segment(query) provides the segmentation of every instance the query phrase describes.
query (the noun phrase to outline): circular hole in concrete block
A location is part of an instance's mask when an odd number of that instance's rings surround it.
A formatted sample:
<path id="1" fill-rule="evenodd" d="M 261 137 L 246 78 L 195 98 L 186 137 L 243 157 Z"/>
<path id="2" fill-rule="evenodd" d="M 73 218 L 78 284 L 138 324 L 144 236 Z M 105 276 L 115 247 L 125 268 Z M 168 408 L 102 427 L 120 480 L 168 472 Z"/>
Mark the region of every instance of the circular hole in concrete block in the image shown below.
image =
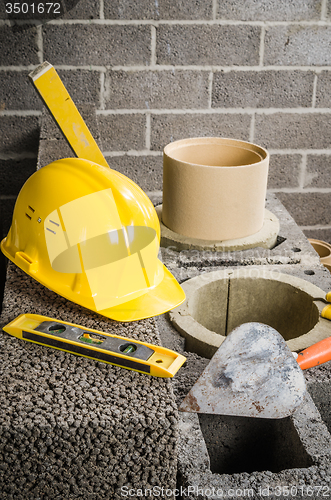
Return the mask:
<path id="1" fill-rule="evenodd" d="M 293 250 L 291 251 L 296 252 L 301 252 L 301 249 L 297 247 L 295 247 L 291 249 Z"/>
<path id="2" fill-rule="evenodd" d="M 210 359 L 224 340 L 227 334 L 239 325 L 249 322 L 258 322 L 266 324 L 274 328 L 284 337 L 292 351 L 296 351 L 306 348 L 325 337 L 331 335 L 331 325 L 320 317 L 325 292 L 307 281 L 285 274 L 254 269 L 236 271 L 219 271 L 205 274 L 187 281 L 182 285 L 186 295 L 186 301 L 180 306 L 170 313 L 170 318 L 176 328 L 186 339 L 186 350 L 194 352 Z"/>
<path id="3" fill-rule="evenodd" d="M 220 320 L 220 311 L 218 305 L 221 299 L 222 285 L 218 280 L 197 289 L 193 307 L 191 307 L 192 317 L 205 328 L 224 336 L 236 327 L 244 323 L 256 321 L 267 324 L 281 333 L 285 340 L 297 337 L 311 330 L 317 323 L 319 316 L 318 308 L 312 301 L 310 296 L 305 292 L 287 283 L 259 278 L 240 278 L 230 283 L 230 293 L 228 299 L 228 316 L 226 322 Z"/>
<path id="4" fill-rule="evenodd" d="M 312 270 L 306 270 L 305 269 L 304 274 L 309 275 L 315 275 L 315 272 Z"/>

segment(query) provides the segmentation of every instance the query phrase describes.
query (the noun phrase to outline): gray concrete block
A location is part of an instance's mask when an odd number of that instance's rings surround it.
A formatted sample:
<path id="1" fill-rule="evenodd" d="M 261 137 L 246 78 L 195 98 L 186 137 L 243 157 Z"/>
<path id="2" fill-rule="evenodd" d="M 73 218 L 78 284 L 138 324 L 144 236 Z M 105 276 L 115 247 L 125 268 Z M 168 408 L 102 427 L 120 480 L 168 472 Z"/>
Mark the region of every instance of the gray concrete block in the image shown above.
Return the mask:
<path id="1" fill-rule="evenodd" d="M 189 65 L 257 65 L 259 61 L 259 53 L 261 28 L 256 26 L 234 25 L 229 26 L 223 25 L 204 26 L 198 25 L 158 25 L 156 35 L 156 52 L 158 64 Z"/>
<path id="2" fill-rule="evenodd" d="M 0 331 L 0 340 L 2 356 L 1 385 L 1 422 L 0 426 L 2 465 L 0 480 L 2 498 L 58 498 L 99 500 L 122 499 L 121 487 L 144 488 L 162 485 L 166 488 L 176 488 L 177 427 L 178 416 L 170 380 L 152 377 L 64 352 L 16 339 Z M 117 335 L 157 344 L 160 340 L 154 318 L 125 324 L 101 317 L 62 298 L 35 281 L 9 262 L 1 322 L 1 327 L 23 311 L 45 315 Z"/>
<path id="3" fill-rule="evenodd" d="M 207 20 L 212 19 L 212 0 L 205 1 L 201 0 L 197 0 L 193 2 L 179 2 L 175 0 L 161 0 L 157 1 L 151 0 L 141 0 L 138 2 L 133 2 L 129 0 L 116 0 L 109 2 L 105 2 L 104 9 L 104 15 L 106 19 L 117 19 L 130 20 L 134 19 L 177 20 Z"/>
<path id="4" fill-rule="evenodd" d="M 325 225 L 331 225 L 331 214 L 330 209 L 331 197 L 331 193 L 317 192 L 298 192 L 294 193 L 278 192 L 277 196 L 291 214 L 297 224 L 302 226 Z"/>
<path id="5" fill-rule="evenodd" d="M 323 229 L 315 228 L 317 229 L 304 229 L 303 231 L 307 238 L 310 238 L 319 240 L 331 243 L 331 228 L 327 228 Z"/>
<path id="6" fill-rule="evenodd" d="M 286 21 L 319 20 L 321 16 L 321 7 L 320 3 L 313 0 L 301 0 L 294 3 L 283 0 L 278 1 L 262 0 L 250 0 L 242 3 L 235 0 L 218 0 L 217 11 L 217 18 L 222 19 L 250 21 L 254 21 L 258 20 L 265 21 Z"/>
<path id="7" fill-rule="evenodd" d="M 105 157 L 111 168 L 125 175 L 131 179 L 142 188 L 145 192 L 161 190 L 162 188 L 163 175 L 162 162 L 162 156 L 133 156 L 128 156 Z"/>
<path id="8" fill-rule="evenodd" d="M 301 165 L 302 159 L 301 155 L 297 154 L 283 154 L 271 154 L 270 158 L 268 180 L 268 189 L 283 188 L 291 188 L 299 187 L 299 176 L 301 169 Z"/>
<path id="9" fill-rule="evenodd" d="M 313 382 L 308 384 L 308 390 L 314 402 L 320 413 L 322 418 L 330 431 L 331 427 L 331 407 L 330 409 L 331 401 L 331 385 L 330 380 L 327 384 L 325 380 L 322 382 Z"/>
<path id="10" fill-rule="evenodd" d="M 39 146 L 38 157 L 38 163 L 37 167 L 38 169 L 55 161 L 59 159 L 66 158 L 74 158 L 75 155 L 63 137 L 62 139 L 49 140 L 45 139 L 40 140 Z"/>
<path id="11" fill-rule="evenodd" d="M 11 26 L 1 26 L 0 33 L 0 65 L 6 66 L 39 64 L 37 38 L 37 29 L 35 25 L 24 24 L 20 25 L 15 24 Z"/>
<path id="12" fill-rule="evenodd" d="M 36 154 L 38 149 L 39 129 L 39 116 L 0 116 L 0 128 L 2 137 L 1 138 L 0 153 L 8 154 L 12 153 L 15 154 L 31 152 Z"/>
<path id="13" fill-rule="evenodd" d="M 97 107 L 100 105 L 100 74 L 98 71 L 88 70 L 82 70 L 78 69 L 76 70 L 70 69 L 72 70 L 59 70 L 58 73 L 72 99 L 76 105 L 81 103 L 85 104 L 90 103 Z"/>
<path id="14" fill-rule="evenodd" d="M 141 109 L 156 109 L 163 108 L 167 109 L 178 108 L 184 109 L 205 108 L 208 106 L 208 89 L 209 85 L 208 80 L 209 73 L 204 71 L 178 70 L 171 71 L 140 71 L 136 72 L 116 71 L 107 72 L 105 84 L 105 105 L 107 109 L 118 109 L 122 108 Z"/>
<path id="15" fill-rule="evenodd" d="M 60 17 L 62 19 L 100 19 L 100 0 L 63 0 L 65 5 L 65 9 L 66 13 Z"/>
<path id="16" fill-rule="evenodd" d="M 196 113 L 192 114 L 172 114 L 152 115 L 151 120 L 151 150 L 162 150 L 169 143 L 181 139 L 193 137 L 226 137 L 245 140 L 249 140 L 249 134 L 251 118 L 249 115 L 237 114 L 203 114 Z"/>
<path id="17" fill-rule="evenodd" d="M 313 90 L 314 76 L 313 72 L 291 71 L 241 71 L 232 71 L 228 72 L 215 72 L 213 78 L 212 101 L 212 107 L 253 107 L 251 108 L 268 107 L 282 108 L 289 107 L 311 107 Z"/>
<path id="18" fill-rule="evenodd" d="M 30 175 L 32 175 L 36 169 L 37 158 L 25 158 L 27 159 L 11 160 L 0 160 L 0 176 L 1 180 L 0 191 L 0 195 L 17 195 L 24 183 Z"/>
<path id="19" fill-rule="evenodd" d="M 303 26 L 298 25 L 294 26 L 279 26 L 267 27 L 265 37 L 264 65 L 285 65 L 289 66 L 298 65 L 309 66 L 330 65 L 331 61 L 331 54 L 329 48 L 331 33 L 331 26 Z"/>
<path id="20" fill-rule="evenodd" d="M 304 187 L 325 188 L 331 187 L 331 155 L 307 155 L 307 161 L 306 170 L 304 182 Z"/>
<path id="21" fill-rule="evenodd" d="M 268 192 L 266 198 L 266 207 L 279 221 L 280 227 L 276 245 L 271 250 L 259 247 L 233 251 L 220 251 L 189 249 L 178 252 L 172 246 L 162 248 L 162 254 L 163 262 L 181 283 L 204 272 L 211 271 L 230 266 L 250 266 L 255 265 L 262 266 L 273 264 L 280 266 L 290 265 L 291 273 L 295 272 L 294 267 L 301 264 L 297 277 L 308 280 L 320 287 L 319 280 L 325 274 L 331 279 L 328 271 L 320 263 L 320 258 L 284 206 L 273 193 Z M 318 272 L 315 266 L 320 266 Z"/>
<path id="22" fill-rule="evenodd" d="M 40 134 L 40 140 L 49 139 L 49 140 L 54 139 L 63 139 L 64 137 L 60 129 L 47 108 L 43 107 L 41 123 Z"/>
<path id="23" fill-rule="evenodd" d="M 0 72 L 0 106 L 1 110 L 40 110 L 42 107 L 42 103 L 35 90 L 28 79 L 28 72 L 24 71 L 20 72 L 16 71 L 7 71 L 5 72 Z"/>
<path id="24" fill-rule="evenodd" d="M 14 197 L 0 199 L 0 205 L 1 223 L 1 227 L 2 233 L 0 236 L 2 238 L 6 236 L 10 228 L 12 220 L 12 216 L 16 199 L 16 197 L 12 196 Z M 3 255 L 2 252 L 1 255 Z"/>
<path id="25" fill-rule="evenodd" d="M 150 64 L 151 42 L 150 43 L 151 31 L 149 26 L 95 25 L 82 24 L 84 25 L 70 24 L 72 25 L 46 25 L 43 29 L 44 60 L 52 61 L 52 64 L 75 65 L 123 65 L 127 64 L 146 65 Z"/>
<path id="26" fill-rule="evenodd" d="M 300 114 L 290 113 L 274 113 L 272 114 L 257 114 L 255 121 L 255 133 L 254 142 L 270 149 L 294 149 L 298 148 L 309 149 L 326 149 L 330 148 L 331 142 L 331 115 L 328 113 L 304 113 Z"/>
<path id="27" fill-rule="evenodd" d="M 104 151 L 119 151 L 142 150 L 146 148 L 146 117 L 141 114 L 133 114 L 115 115 L 98 115 L 97 119 L 102 140 L 103 148 Z"/>
<path id="28" fill-rule="evenodd" d="M 316 101 L 316 108 L 330 108 L 330 101 L 329 97 L 331 90 L 331 71 L 323 71 L 317 75 Z"/>

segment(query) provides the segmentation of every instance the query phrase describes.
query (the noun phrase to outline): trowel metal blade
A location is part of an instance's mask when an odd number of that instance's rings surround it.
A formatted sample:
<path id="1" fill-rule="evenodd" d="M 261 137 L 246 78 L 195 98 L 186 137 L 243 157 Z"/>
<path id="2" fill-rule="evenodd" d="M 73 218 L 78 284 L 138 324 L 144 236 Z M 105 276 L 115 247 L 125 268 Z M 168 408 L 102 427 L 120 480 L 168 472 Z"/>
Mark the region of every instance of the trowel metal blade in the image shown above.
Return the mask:
<path id="1" fill-rule="evenodd" d="M 179 408 L 180 411 L 266 418 L 283 418 L 293 413 L 303 401 L 306 391 L 305 379 L 301 369 L 281 335 L 272 327 L 259 323 L 246 323 L 233 330 L 225 339 L 198 380 L 187 395 Z"/>

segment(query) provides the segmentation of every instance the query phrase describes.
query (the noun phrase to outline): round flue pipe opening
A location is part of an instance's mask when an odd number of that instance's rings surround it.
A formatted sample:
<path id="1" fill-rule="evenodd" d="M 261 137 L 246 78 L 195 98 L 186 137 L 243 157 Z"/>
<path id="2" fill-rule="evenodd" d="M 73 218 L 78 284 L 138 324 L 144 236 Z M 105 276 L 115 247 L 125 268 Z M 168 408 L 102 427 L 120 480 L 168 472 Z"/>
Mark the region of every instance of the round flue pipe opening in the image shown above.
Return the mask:
<path id="1" fill-rule="evenodd" d="M 326 292 L 304 280 L 280 273 L 254 269 L 236 271 L 218 271 L 211 273 L 207 273 L 187 281 L 182 285 L 187 297 L 183 304 L 170 313 L 170 318 L 176 328 L 186 339 L 186 350 L 195 352 L 204 357 L 212 357 L 227 335 L 236 327 L 246 322 L 258 322 L 266 324 L 274 328 L 282 335 L 292 351 L 297 351 L 307 347 L 326 337 L 331 335 L 331 323 L 320 317 L 320 313 L 325 305 L 322 301 Z"/>

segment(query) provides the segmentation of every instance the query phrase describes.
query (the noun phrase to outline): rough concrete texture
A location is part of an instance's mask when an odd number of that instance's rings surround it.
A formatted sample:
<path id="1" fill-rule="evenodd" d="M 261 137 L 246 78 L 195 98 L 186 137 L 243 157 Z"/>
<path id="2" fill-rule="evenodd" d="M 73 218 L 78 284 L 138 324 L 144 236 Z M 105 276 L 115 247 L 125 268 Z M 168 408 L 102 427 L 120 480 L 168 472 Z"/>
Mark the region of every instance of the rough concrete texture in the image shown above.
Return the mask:
<path id="1" fill-rule="evenodd" d="M 208 115 L 197 113 L 187 114 L 169 114 L 163 113 L 160 115 L 151 115 L 151 150 L 156 151 L 162 151 L 166 145 L 177 140 L 196 137 L 217 137 L 232 138 L 240 140 L 248 140 L 251 120 L 250 116 L 242 114 Z"/>
<path id="2" fill-rule="evenodd" d="M 302 158 L 299 154 L 271 154 L 270 159 L 268 177 L 268 189 L 278 188 L 279 189 L 287 187 L 295 188 L 299 187 L 299 175 L 301 170 Z"/>
<path id="3" fill-rule="evenodd" d="M 13 72 L 0 73 L 0 110 L 13 110 L 42 109 L 42 104 L 40 98 L 38 98 L 37 93 L 33 88 L 28 79 L 28 71 L 19 73 L 12 71 Z"/>
<path id="4" fill-rule="evenodd" d="M 2 232 L 1 237 L 5 237 L 8 232 L 11 223 L 14 206 L 16 199 L 16 197 L 11 197 L 10 199 L 0 200 L 0 204 L 1 226 Z"/>
<path id="5" fill-rule="evenodd" d="M 330 222 L 330 212 L 329 210 L 331 198 L 331 192 L 316 192 L 300 193 L 295 197 L 293 193 L 277 193 L 277 195 L 281 201 L 294 217 L 297 223 L 304 226 L 309 225 L 328 225 Z M 306 207 L 309 210 L 302 211 L 302 207 Z"/>
<path id="6" fill-rule="evenodd" d="M 263 226 L 258 232 L 246 237 L 235 239 L 219 241 L 213 241 L 187 237 L 173 231 L 164 225 L 162 221 L 162 205 L 155 207 L 159 218 L 161 229 L 161 247 L 174 247 L 177 251 L 188 249 L 205 250 L 222 252 L 244 250 L 257 247 L 269 249 L 274 247 L 277 241 L 279 230 L 279 221 L 270 211 L 265 210 Z"/>
<path id="7" fill-rule="evenodd" d="M 306 113 L 298 114 L 286 113 L 256 114 L 254 142 L 269 149 L 288 149 L 290 143 L 292 149 L 303 149 L 307 148 L 318 149 L 324 149 L 329 147 L 331 136 L 331 117 L 329 113 L 316 112 L 316 114 Z"/>
<path id="8" fill-rule="evenodd" d="M 100 7 L 100 0 L 62 0 L 65 6 L 66 13 L 60 19 L 81 19 L 85 20 L 92 19 L 96 19 L 99 17 Z"/>
<path id="9" fill-rule="evenodd" d="M 270 20 L 275 21 L 283 21 L 318 20 L 321 15 L 321 5 L 313 0 L 302 0 L 295 3 L 295 5 L 285 0 L 276 1 L 264 0 L 249 0 L 243 4 L 236 2 L 236 0 L 217 0 L 217 17 L 223 19 L 233 19 L 245 21 L 255 21 L 257 20 L 266 21 Z"/>
<path id="10" fill-rule="evenodd" d="M 79 26 L 74 24 L 72 25 L 47 25 L 43 28 L 44 32 L 44 60 L 52 61 L 52 65 L 61 64 L 64 58 L 67 65 L 110 65 L 139 64 L 144 65 L 149 64 L 150 56 L 150 28 L 147 26 L 125 26 L 117 25 L 113 26 L 101 25 L 90 25 L 86 24 Z"/>
<path id="11" fill-rule="evenodd" d="M 35 64 L 39 64 L 38 52 L 37 29 L 35 25 L 28 24 L 20 25 L 15 24 L 14 26 L 1 26 L 0 35 L 0 45 L 2 48 L 0 52 L 0 65 L 7 66 L 18 65 Z"/>
<path id="12" fill-rule="evenodd" d="M 296 26 L 295 28 L 291 26 L 273 26 L 266 29 L 265 40 L 264 65 L 301 66 L 326 66 L 330 64 L 331 60 L 331 55 L 327 48 L 329 44 L 331 30 L 331 26 L 318 26 L 317 24 L 312 26 Z"/>
<path id="13" fill-rule="evenodd" d="M 0 119 L 1 137 L 0 154 L 10 154 L 14 144 L 16 149 L 16 154 L 32 153 L 36 154 L 38 149 L 39 127 L 39 116 L 22 116 L 19 124 L 14 116 L 6 115 L 2 115 Z"/>
<path id="14" fill-rule="evenodd" d="M 331 188 L 331 178 L 330 174 L 331 168 L 331 155 L 308 155 L 307 160 L 306 170 L 304 182 L 305 187 L 312 187 Z"/>
<path id="15" fill-rule="evenodd" d="M 203 499 L 211 498 L 220 499 L 239 498 L 244 497 L 257 499 L 268 498 L 274 500 L 278 498 L 318 498 L 320 491 L 327 495 L 330 490 L 330 465 L 329 456 L 331 449 L 331 437 L 311 398 L 307 395 L 305 402 L 292 417 L 280 420 L 270 420 L 250 419 L 242 417 L 219 417 L 198 419 L 197 414 L 189 417 L 185 414 L 181 417 L 179 453 L 182 460 L 179 464 L 179 482 L 187 493 L 185 498 L 192 499 L 198 498 Z M 218 442 L 227 455 L 227 462 L 218 460 L 216 455 L 208 464 L 209 454 Z M 205 438 L 202 432 L 213 436 L 212 442 Z"/>
<path id="16" fill-rule="evenodd" d="M 231 71 L 226 73 L 222 72 L 215 72 L 213 80 L 212 106 L 226 108 L 247 107 L 264 108 L 272 107 L 277 108 L 306 107 L 311 107 L 311 96 L 313 87 L 314 77 L 313 72 L 289 71 L 263 71 L 259 72 L 247 71 Z M 269 91 L 270 87 L 275 90 L 271 93 Z"/>
<path id="17" fill-rule="evenodd" d="M 120 109 L 124 108 L 141 109 L 167 109 L 178 108 L 179 104 L 184 109 L 196 108 L 197 109 L 206 107 L 208 102 L 209 73 L 205 71 L 187 71 L 174 70 L 170 71 L 138 72 L 130 71 L 111 71 L 106 74 L 105 87 L 105 99 L 106 109 Z M 183 94 L 183 88 L 185 88 L 185 94 Z"/>
<path id="18" fill-rule="evenodd" d="M 166 64 L 177 65 L 190 65 L 194 64 L 203 65 L 209 64 L 220 65 L 257 65 L 259 58 L 260 32 L 260 27 L 239 25 L 225 26 L 220 25 L 204 26 L 197 25 L 195 26 L 160 25 L 157 27 L 156 40 L 156 49 L 157 63 L 162 65 Z"/>
<path id="19" fill-rule="evenodd" d="M 322 71 L 318 79 L 318 84 L 316 90 L 316 107 L 319 108 L 326 108 L 327 106 L 327 95 L 330 91 L 331 81 L 331 76 L 329 72 L 327 71 Z"/>
<path id="20" fill-rule="evenodd" d="M 305 229 L 304 232 L 307 238 L 311 238 L 324 241 L 326 242 L 331 241 L 331 229 L 327 228 L 325 229 L 321 229 L 315 228 L 317 229 Z"/>
<path id="21" fill-rule="evenodd" d="M 155 189 L 160 190 L 162 189 L 162 178 L 163 174 L 162 167 L 162 156 L 156 156 L 152 158 L 148 156 L 143 156 L 128 155 L 124 156 L 114 156 L 112 157 L 106 156 L 106 159 L 110 167 L 120 172 L 128 177 L 138 184 L 144 191 L 153 192 Z"/>
<path id="22" fill-rule="evenodd" d="M 36 165 L 36 158 L 26 158 L 21 160 L 7 160 L 5 161 L 0 159 L 0 179 L 1 177 L 0 195 L 17 195 L 19 191 L 28 177 L 35 171 Z"/>
<path id="23" fill-rule="evenodd" d="M 102 138 L 103 148 L 103 152 L 115 151 L 142 150 L 145 148 L 146 136 L 146 118 L 140 114 L 128 114 L 123 115 L 97 115 L 97 121 L 99 125 L 100 134 Z"/>
<path id="24" fill-rule="evenodd" d="M 212 19 L 212 15 L 213 7 L 212 0 L 203 1 L 199 0 L 188 4 L 180 3 L 175 0 L 162 0 L 162 2 L 156 2 L 153 0 L 141 0 L 139 3 L 120 0 L 105 3 L 105 19 L 148 19 L 163 20 L 180 19 L 187 20 Z"/>
<path id="25" fill-rule="evenodd" d="M 176 478 L 177 412 L 170 383 L 167 379 L 154 378 L 13 338 L 2 331 L 0 335 L 2 358 L 1 383 L 1 470 L 0 481 L 2 498 L 19 500 L 60 498 L 95 499 L 122 498 L 120 492 L 123 485 L 135 488 L 158 484 L 174 489 Z M 1 323 L 6 324 L 22 312 L 36 313 L 83 325 L 94 329 L 153 343 L 160 343 L 154 319 L 126 324 L 121 324 L 101 317 L 63 299 L 36 282 L 10 263 L 8 269 Z"/>

